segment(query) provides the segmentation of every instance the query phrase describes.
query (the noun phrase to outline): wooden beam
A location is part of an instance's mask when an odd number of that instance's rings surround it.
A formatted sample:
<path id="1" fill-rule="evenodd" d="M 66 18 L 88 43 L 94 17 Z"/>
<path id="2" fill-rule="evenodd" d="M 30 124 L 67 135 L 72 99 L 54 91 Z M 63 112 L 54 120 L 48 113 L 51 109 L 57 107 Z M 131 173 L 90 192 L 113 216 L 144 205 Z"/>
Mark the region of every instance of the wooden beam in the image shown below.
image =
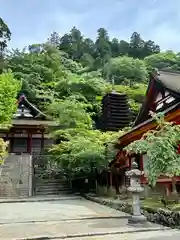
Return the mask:
<path id="1" fill-rule="evenodd" d="M 127 145 L 135 140 L 136 140 L 140 139 L 143 134 L 149 130 L 153 129 L 158 126 L 156 121 L 153 121 L 128 133 L 120 138 L 120 145 L 123 147 Z M 175 120 L 178 117 L 180 117 L 180 108 L 172 113 L 169 113 L 166 117 L 165 115 L 165 120 L 170 122 L 171 121 Z"/>
<path id="2" fill-rule="evenodd" d="M 27 146 L 27 151 L 30 155 L 32 152 L 32 134 L 30 133 L 28 133 Z"/>
<path id="3" fill-rule="evenodd" d="M 41 135 L 41 151 L 44 150 L 44 130 L 43 128 Z"/>

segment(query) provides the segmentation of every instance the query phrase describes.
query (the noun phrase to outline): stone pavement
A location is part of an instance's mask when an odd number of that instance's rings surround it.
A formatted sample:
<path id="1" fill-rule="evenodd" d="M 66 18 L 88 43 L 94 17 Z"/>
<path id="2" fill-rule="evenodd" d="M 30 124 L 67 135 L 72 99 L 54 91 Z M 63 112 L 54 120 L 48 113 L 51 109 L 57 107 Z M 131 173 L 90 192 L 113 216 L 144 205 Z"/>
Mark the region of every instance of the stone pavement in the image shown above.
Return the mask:
<path id="1" fill-rule="evenodd" d="M 45 199 L 37 202 L 33 201 L 29 202 L 28 201 L 12 203 L 0 203 L 0 239 L 8 240 L 17 239 L 29 239 L 41 237 L 41 239 L 56 239 L 72 239 L 83 240 L 91 239 L 95 240 L 108 239 L 127 239 L 129 240 L 134 239 L 161 240 L 161 236 L 164 240 L 169 239 L 173 236 L 173 239 L 180 238 L 180 233 L 158 225 L 150 224 L 150 223 L 144 226 L 132 226 L 128 225 L 128 215 L 119 211 L 88 201 L 82 198 L 64 197 L 57 199 Z"/>

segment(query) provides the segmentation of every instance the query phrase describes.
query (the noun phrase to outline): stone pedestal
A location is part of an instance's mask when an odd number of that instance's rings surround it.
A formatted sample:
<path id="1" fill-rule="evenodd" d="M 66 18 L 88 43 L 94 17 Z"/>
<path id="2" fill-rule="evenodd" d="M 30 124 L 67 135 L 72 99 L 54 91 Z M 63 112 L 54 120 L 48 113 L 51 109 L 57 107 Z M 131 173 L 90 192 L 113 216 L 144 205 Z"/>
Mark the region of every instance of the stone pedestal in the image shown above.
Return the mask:
<path id="1" fill-rule="evenodd" d="M 139 170 L 136 162 L 133 162 L 132 165 L 132 169 L 125 174 L 129 177 L 130 177 L 130 186 L 128 187 L 128 191 L 132 193 L 132 197 L 133 203 L 132 208 L 133 206 L 133 215 L 130 217 L 128 222 L 131 223 L 135 224 L 140 223 L 145 223 L 147 220 L 145 216 L 141 214 L 140 201 L 140 197 L 141 193 L 145 190 L 141 187 L 140 180 L 140 178 L 143 174 L 143 172 Z"/>

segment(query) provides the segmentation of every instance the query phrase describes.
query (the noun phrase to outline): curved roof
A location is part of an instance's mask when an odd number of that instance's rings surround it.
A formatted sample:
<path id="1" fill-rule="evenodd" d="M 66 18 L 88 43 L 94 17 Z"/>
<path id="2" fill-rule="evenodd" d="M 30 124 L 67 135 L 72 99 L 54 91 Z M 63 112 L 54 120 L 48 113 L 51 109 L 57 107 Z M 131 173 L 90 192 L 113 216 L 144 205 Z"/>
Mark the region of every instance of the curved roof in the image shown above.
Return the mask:
<path id="1" fill-rule="evenodd" d="M 134 126 L 136 126 L 150 118 L 149 113 L 150 108 L 150 104 L 155 100 L 156 94 L 159 90 L 160 89 L 164 89 L 166 90 L 173 96 L 178 100 L 178 98 L 180 102 L 180 72 L 176 72 L 165 70 L 167 71 L 161 71 L 154 73 L 156 74 L 151 74 L 149 83 L 147 88 L 146 95 L 144 102 L 135 121 Z"/>
<path id="2" fill-rule="evenodd" d="M 157 82 L 158 81 L 163 86 L 165 86 L 163 87 L 169 90 L 171 91 L 169 92 L 172 92 L 180 94 L 180 76 L 180 72 L 164 71 L 159 71 L 159 75 L 155 78 Z M 180 97 L 180 96 L 179 94 L 179 99 Z"/>

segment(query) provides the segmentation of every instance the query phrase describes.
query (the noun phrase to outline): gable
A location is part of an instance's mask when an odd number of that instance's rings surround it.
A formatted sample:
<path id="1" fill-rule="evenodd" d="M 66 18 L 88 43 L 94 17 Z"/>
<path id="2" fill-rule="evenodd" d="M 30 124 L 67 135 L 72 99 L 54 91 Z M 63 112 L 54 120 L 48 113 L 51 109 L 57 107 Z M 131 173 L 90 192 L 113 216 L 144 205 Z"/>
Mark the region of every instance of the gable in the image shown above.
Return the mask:
<path id="1" fill-rule="evenodd" d="M 152 74 L 150 77 L 150 81 L 148 86 L 144 103 L 143 103 L 135 122 L 135 126 L 142 123 L 152 117 L 150 115 L 150 111 L 151 111 L 156 113 L 164 111 L 168 108 L 180 101 L 180 73 L 178 74 L 169 73 L 164 72 L 160 72 L 155 75 Z"/>
<path id="2" fill-rule="evenodd" d="M 33 119 L 46 120 L 47 116 L 37 108 L 31 103 L 28 100 L 25 96 L 26 95 L 22 95 L 17 102 L 18 105 L 16 113 L 13 116 L 14 119 Z"/>
<path id="3" fill-rule="evenodd" d="M 172 96 L 172 94 L 168 91 L 163 91 L 163 93 L 161 92 L 159 92 L 155 100 L 155 112 L 159 112 L 159 111 L 167 108 L 172 104 L 176 103 L 176 98 Z"/>

